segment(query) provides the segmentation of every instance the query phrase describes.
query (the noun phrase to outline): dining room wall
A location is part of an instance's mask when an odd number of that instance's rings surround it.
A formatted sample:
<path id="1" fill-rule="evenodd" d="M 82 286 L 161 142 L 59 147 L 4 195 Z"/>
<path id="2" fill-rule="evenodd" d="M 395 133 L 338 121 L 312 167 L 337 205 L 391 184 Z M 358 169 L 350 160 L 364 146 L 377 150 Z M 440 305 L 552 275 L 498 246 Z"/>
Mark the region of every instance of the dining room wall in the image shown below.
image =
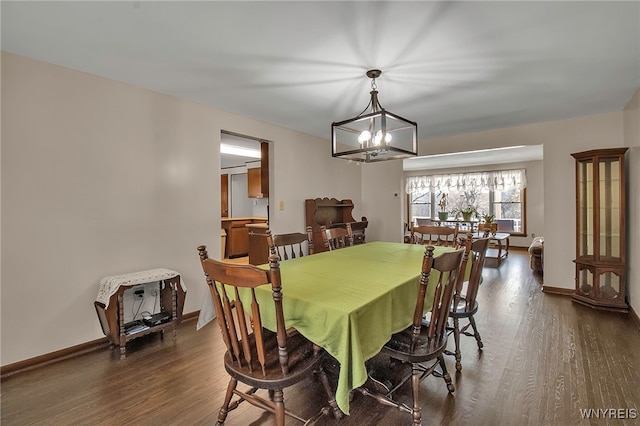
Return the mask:
<path id="1" fill-rule="evenodd" d="M 273 231 L 304 230 L 304 198 L 331 196 L 355 199 L 356 211 L 360 208 L 360 170 L 330 156 L 330 145 L 327 140 L 93 75 L 3 52 L 1 60 L 2 122 L 1 300 L 0 361 L 3 366 L 99 339 L 103 336 L 93 305 L 101 277 L 161 267 L 179 271 L 188 287 L 184 313 L 198 311 L 207 292 L 196 249 L 199 244 L 207 244 L 211 257 L 219 257 L 220 201 L 220 135 L 221 129 L 273 141 L 269 148 L 275 153 L 270 182 L 273 200 L 285 200 L 285 210 L 273 209 L 270 219 Z"/>
<path id="2" fill-rule="evenodd" d="M 640 180 L 640 88 L 635 93 L 625 109 L 623 120 L 625 145 L 629 147 L 629 151 L 627 155 L 627 162 L 628 178 L 627 183 L 628 189 L 628 218 L 627 223 L 629 237 L 627 241 L 628 289 L 629 302 L 636 316 L 640 315 L 640 263 L 636 260 L 640 259 L 640 189 L 637 184 Z"/>
<path id="3" fill-rule="evenodd" d="M 367 241 L 379 240 L 384 241 L 403 242 L 403 224 L 402 205 L 404 198 L 402 161 L 385 161 L 361 165 L 362 189 L 362 197 L 363 215 L 367 217 L 368 225 L 365 233 Z M 359 220 L 360 216 L 354 217 Z"/>

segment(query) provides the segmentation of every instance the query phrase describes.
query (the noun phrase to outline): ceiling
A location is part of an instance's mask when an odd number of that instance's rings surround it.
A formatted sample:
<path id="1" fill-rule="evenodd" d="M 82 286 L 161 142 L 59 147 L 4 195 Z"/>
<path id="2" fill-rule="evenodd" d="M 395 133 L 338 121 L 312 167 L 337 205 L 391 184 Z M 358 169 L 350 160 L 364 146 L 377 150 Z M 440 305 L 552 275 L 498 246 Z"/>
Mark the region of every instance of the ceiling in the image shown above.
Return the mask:
<path id="1" fill-rule="evenodd" d="M 1 1 L 1 49 L 193 101 L 329 139 L 331 123 L 358 115 L 369 102 L 370 80 L 364 75 L 367 69 L 380 68 L 383 72 L 377 83 L 382 107 L 419 123 L 419 138 L 424 139 L 621 110 L 640 86 L 640 1 L 548 2 L 318 2 L 124 1 L 104 2 L 82 1 L 60 2 Z"/>
<path id="2" fill-rule="evenodd" d="M 481 150 L 451 153 L 416 157 L 403 160 L 403 170 L 407 171 L 443 169 L 461 167 L 467 167 L 491 164 L 499 164 L 543 160 L 543 145 L 528 145 L 526 146 L 516 146 L 492 149 Z"/>

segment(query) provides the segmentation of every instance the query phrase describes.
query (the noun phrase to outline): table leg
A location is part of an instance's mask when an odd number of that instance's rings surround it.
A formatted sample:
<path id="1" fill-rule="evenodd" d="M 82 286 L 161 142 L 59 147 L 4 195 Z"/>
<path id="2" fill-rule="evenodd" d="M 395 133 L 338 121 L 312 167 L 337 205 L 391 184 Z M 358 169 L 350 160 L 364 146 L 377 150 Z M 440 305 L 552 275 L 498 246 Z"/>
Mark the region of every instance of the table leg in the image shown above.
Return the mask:
<path id="1" fill-rule="evenodd" d="M 509 251 L 510 242 L 509 237 L 507 237 L 506 242 L 506 251 L 505 258 L 508 257 Z"/>

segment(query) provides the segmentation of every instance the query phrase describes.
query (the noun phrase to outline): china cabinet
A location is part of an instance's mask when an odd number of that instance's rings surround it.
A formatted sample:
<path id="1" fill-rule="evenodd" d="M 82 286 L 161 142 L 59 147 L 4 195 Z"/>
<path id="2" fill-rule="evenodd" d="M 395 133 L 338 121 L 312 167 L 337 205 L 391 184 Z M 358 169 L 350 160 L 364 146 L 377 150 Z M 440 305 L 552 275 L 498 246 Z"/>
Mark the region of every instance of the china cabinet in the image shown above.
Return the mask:
<path id="1" fill-rule="evenodd" d="M 576 163 L 576 257 L 574 261 L 576 269 L 576 286 L 573 301 L 595 308 L 625 312 L 629 311 L 626 301 L 626 269 L 625 184 L 625 154 L 628 148 L 612 148 L 586 151 L 572 154 Z"/>

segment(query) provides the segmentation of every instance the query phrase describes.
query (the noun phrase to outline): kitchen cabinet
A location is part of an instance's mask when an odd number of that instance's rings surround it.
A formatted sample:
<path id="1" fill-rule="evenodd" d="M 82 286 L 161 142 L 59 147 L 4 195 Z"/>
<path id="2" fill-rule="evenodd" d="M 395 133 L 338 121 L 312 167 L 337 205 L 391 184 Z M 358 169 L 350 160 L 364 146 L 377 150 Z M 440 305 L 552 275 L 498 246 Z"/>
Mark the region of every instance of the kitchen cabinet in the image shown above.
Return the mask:
<path id="1" fill-rule="evenodd" d="M 224 255 L 225 258 L 232 258 L 246 256 L 249 254 L 249 229 L 245 225 L 259 223 L 266 223 L 266 218 L 254 217 L 243 217 L 239 218 L 222 218 L 222 227 L 226 232 L 226 247 Z"/>
<path id="2" fill-rule="evenodd" d="M 222 174 L 221 177 L 221 217 L 224 218 L 228 217 L 229 201 L 229 174 Z"/>
<path id="3" fill-rule="evenodd" d="M 265 194 L 262 187 L 262 176 L 261 172 L 262 168 L 261 167 L 257 168 L 251 168 L 247 169 L 248 189 L 248 198 L 264 198 Z M 265 195 L 268 196 L 268 193 Z"/>
<path id="4" fill-rule="evenodd" d="M 260 167 L 250 167 L 248 162 L 247 164 L 248 184 L 248 194 L 249 198 L 268 198 L 269 194 L 269 166 L 268 143 L 262 142 L 260 146 L 261 156 L 260 163 Z"/>

